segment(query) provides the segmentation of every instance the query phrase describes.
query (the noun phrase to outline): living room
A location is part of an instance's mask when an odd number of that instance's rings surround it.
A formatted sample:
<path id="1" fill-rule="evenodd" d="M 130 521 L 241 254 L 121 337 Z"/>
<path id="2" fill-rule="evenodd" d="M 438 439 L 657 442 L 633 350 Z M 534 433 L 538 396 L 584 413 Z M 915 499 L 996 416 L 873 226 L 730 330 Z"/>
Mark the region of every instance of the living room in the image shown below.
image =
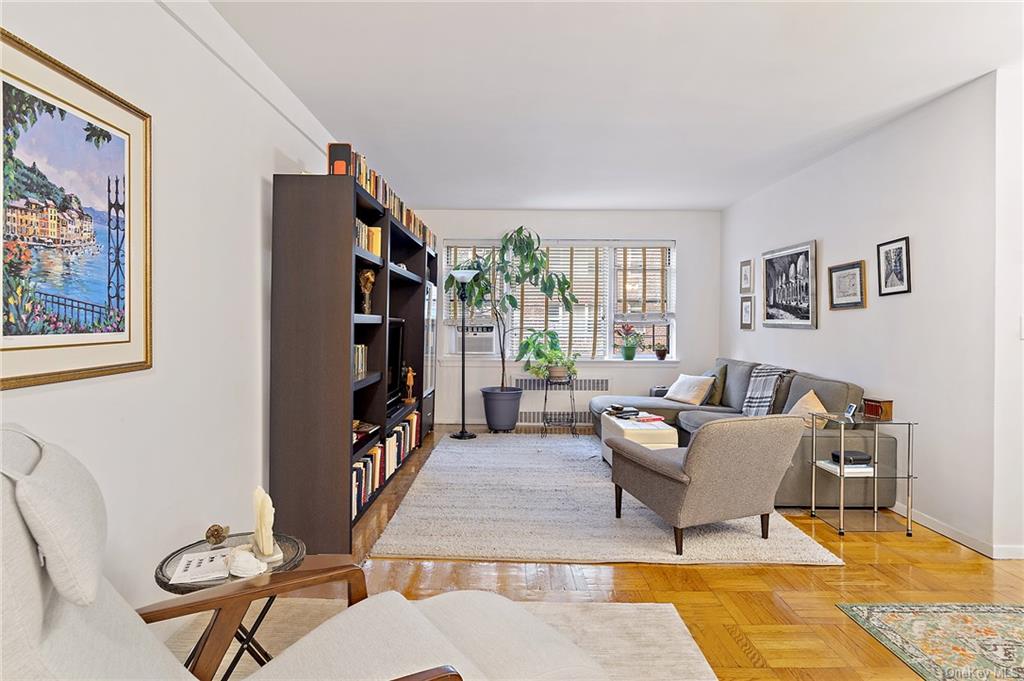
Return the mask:
<path id="1" fill-rule="evenodd" d="M 1024 236 L 1022 225 L 1021 3 L 516 3 L 6 2 L 3 9 L 4 149 L 3 508 L 3 678 L 774 679 L 1021 678 L 1024 659 Z"/>

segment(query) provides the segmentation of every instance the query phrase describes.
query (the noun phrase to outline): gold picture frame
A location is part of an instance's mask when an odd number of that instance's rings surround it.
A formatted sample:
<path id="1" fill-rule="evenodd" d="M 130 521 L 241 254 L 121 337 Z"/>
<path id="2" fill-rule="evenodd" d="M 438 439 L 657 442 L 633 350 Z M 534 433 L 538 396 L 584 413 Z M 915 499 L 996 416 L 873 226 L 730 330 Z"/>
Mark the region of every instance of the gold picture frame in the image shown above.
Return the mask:
<path id="1" fill-rule="evenodd" d="M 4 258 L 3 325 L 0 334 L 0 391 L 149 369 L 153 366 L 152 329 L 152 118 L 148 113 L 8 31 L 0 27 L 0 66 L 5 104 L 4 130 L 16 130 L 15 143 L 4 154 L 5 172 L 10 162 L 14 188 L 4 192 L 3 221 Z M 32 153 L 58 144 L 62 154 L 37 164 Z M 65 137 L 77 133 L 76 145 L 62 144 Z M 31 172 L 32 184 L 20 179 Z M 106 250 L 101 243 L 100 232 L 105 233 Z"/>

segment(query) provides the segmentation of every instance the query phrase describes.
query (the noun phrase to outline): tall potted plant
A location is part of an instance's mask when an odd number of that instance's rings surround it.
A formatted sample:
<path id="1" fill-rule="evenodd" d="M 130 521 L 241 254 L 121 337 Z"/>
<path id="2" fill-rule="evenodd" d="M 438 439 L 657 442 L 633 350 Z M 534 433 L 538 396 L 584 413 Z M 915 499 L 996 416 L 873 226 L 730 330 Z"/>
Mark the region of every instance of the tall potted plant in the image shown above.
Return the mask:
<path id="1" fill-rule="evenodd" d="M 459 264 L 456 269 L 475 269 L 480 273 L 466 285 L 466 304 L 470 309 L 488 312 L 493 320 L 498 337 L 501 366 L 501 385 L 482 388 L 487 426 L 492 431 L 512 431 L 516 426 L 522 389 L 508 386 L 507 375 L 507 342 L 509 318 L 512 312 L 518 309 L 519 301 L 516 296 L 523 286 L 536 287 L 547 299 L 556 300 L 569 311 L 577 300 L 570 289 L 571 283 L 563 273 L 548 272 L 548 254 L 541 246 L 540 236 L 521 226 L 502 236 L 499 246 L 491 252 Z M 450 273 L 445 279 L 444 290 L 448 293 L 458 286 Z"/>

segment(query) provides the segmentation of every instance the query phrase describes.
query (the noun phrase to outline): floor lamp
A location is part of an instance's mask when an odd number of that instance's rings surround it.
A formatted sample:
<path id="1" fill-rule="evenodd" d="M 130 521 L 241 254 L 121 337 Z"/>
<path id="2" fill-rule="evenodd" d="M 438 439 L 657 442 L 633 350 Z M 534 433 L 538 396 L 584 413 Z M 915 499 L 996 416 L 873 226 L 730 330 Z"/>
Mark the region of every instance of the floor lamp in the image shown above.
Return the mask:
<path id="1" fill-rule="evenodd" d="M 475 438 L 477 434 L 466 431 L 466 349 L 465 345 L 466 333 L 466 315 L 467 285 L 478 274 L 477 270 L 466 269 L 451 271 L 452 276 L 458 284 L 458 295 L 462 308 L 461 331 L 461 407 L 462 423 L 460 432 L 450 434 L 452 438 L 462 440 Z"/>

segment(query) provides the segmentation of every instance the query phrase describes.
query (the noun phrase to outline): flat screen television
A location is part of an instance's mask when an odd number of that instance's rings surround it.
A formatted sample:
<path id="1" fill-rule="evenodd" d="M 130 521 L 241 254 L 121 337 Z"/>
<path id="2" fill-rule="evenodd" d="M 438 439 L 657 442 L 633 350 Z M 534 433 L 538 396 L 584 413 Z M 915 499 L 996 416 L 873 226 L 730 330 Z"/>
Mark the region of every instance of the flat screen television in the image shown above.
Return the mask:
<path id="1" fill-rule="evenodd" d="M 402 374 L 404 339 L 404 320 L 392 319 L 389 324 L 387 367 L 387 400 L 389 404 L 401 397 L 402 387 Z"/>

